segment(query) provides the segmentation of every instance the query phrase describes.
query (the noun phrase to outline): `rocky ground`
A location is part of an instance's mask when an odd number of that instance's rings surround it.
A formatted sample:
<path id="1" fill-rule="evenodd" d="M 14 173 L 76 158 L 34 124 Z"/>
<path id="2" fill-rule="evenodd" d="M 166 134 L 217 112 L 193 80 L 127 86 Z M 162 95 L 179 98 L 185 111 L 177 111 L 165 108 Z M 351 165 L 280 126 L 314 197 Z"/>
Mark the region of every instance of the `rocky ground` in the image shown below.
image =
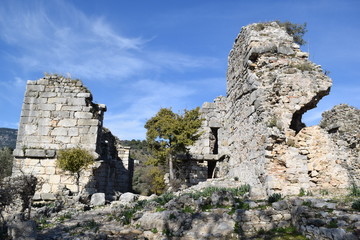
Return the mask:
<path id="1" fill-rule="evenodd" d="M 350 206 L 359 198 L 346 196 L 342 198 L 331 198 L 325 193 L 320 197 L 306 196 L 305 192 L 300 193 L 301 196 L 284 197 L 274 194 L 268 199 L 251 199 L 248 184 L 233 188 L 229 182 L 227 187 L 217 186 L 215 182 L 208 182 L 186 190 L 174 193 L 168 193 L 158 196 L 145 197 L 129 193 L 125 193 L 115 197 L 114 201 L 105 201 L 104 194 L 94 194 L 89 202 L 76 196 L 58 196 L 58 200 L 51 202 L 36 203 L 32 211 L 32 220 L 25 223 L 13 222 L 10 226 L 14 239 L 20 239 L 28 234 L 24 239 L 38 239 L 42 240 L 61 239 L 183 239 L 189 240 L 197 239 L 307 239 L 360 239 L 360 214 Z M 29 231 L 36 226 L 36 231 Z"/>

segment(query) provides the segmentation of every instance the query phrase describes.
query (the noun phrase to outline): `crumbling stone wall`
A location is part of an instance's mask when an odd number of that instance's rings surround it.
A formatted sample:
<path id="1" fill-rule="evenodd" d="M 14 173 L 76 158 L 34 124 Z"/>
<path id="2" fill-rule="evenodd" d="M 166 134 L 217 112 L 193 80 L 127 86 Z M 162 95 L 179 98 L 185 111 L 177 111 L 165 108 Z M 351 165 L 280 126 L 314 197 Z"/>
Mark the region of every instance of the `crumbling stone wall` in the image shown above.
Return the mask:
<path id="1" fill-rule="evenodd" d="M 301 51 L 299 46 L 293 42 L 292 38 L 276 22 L 260 24 L 253 24 L 243 27 L 235 42 L 228 59 L 227 84 L 227 96 L 215 99 L 214 103 L 204 103 L 202 112 L 205 121 L 202 129 L 205 133 L 202 137 L 190 150 L 193 155 L 193 160 L 201 159 L 210 159 L 221 160 L 217 162 L 220 177 L 235 178 L 241 182 L 250 184 L 253 188 L 253 193 L 263 196 L 276 192 L 281 192 L 285 194 L 298 194 L 301 188 L 309 190 L 323 187 L 342 188 L 350 184 L 349 169 L 339 162 L 338 154 L 342 151 L 335 147 L 334 139 L 324 130 L 318 127 L 306 128 L 301 120 L 303 113 L 315 107 L 319 100 L 324 96 L 329 94 L 332 83 L 330 78 L 324 74 L 320 66 L 309 61 L 307 53 Z M 218 137 L 219 151 L 215 154 L 211 153 L 209 146 L 212 140 L 209 138 L 213 121 L 218 128 Z M 353 162 L 358 162 L 358 149 L 347 155 Z"/>
<path id="2" fill-rule="evenodd" d="M 83 173 L 81 179 L 81 190 L 92 192 L 99 191 L 109 193 L 115 191 L 128 191 L 130 184 L 129 149 L 121 146 L 116 138 L 107 130 L 103 128 L 103 117 L 107 107 L 102 104 L 96 104 L 92 102 L 92 96 L 90 92 L 80 81 L 55 75 L 48 75 L 36 81 L 28 81 L 21 115 L 16 147 L 14 151 L 15 161 L 12 175 L 23 173 L 31 173 L 43 179 L 44 183 L 41 190 L 42 193 L 55 193 L 65 186 L 71 190 L 76 191 L 75 179 L 54 166 L 58 150 L 78 147 L 88 150 L 97 160 L 94 166 Z"/>

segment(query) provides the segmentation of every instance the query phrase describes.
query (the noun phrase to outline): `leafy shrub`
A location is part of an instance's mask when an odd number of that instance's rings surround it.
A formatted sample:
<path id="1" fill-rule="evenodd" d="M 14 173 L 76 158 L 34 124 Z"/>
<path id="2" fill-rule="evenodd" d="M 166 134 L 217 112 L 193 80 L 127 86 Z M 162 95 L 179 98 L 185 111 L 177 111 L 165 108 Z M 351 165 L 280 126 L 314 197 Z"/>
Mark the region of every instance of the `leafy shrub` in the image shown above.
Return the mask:
<path id="1" fill-rule="evenodd" d="M 191 197 L 196 200 L 200 198 L 201 197 L 210 197 L 213 193 L 217 192 L 221 192 L 221 191 L 225 192 L 229 192 L 233 194 L 235 196 L 242 196 L 246 193 L 250 191 L 250 185 L 248 184 L 244 184 L 237 188 L 225 188 L 213 187 L 209 187 L 205 188 L 198 192 L 193 192 L 189 194 L 190 196 Z"/>
<path id="2" fill-rule="evenodd" d="M 0 180 L 3 179 L 3 178 L 11 175 L 12 167 L 13 160 L 12 149 L 6 147 L 0 150 L 0 167 L 1 165 L 0 172 Z"/>
<path id="3" fill-rule="evenodd" d="M 270 204 L 278 201 L 282 199 L 282 195 L 279 193 L 274 193 L 268 197 L 268 203 L 270 203 Z"/>
<path id="4" fill-rule="evenodd" d="M 304 35 L 307 31 L 306 27 L 307 25 L 306 23 L 300 24 L 295 24 L 288 21 L 283 22 L 277 21 L 276 21 L 280 27 L 284 27 L 286 31 L 289 35 L 293 37 L 295 43 L 299 44 L 300 45 L 305 45 L 306 43 L 306 42 L 303 38 Z"/>
<path id="5" fill-rule="evenodd" d="M 78 193 L 79 191 L 79 186 L 80 174 L 82 170 L 87 168 L 90 165 L 94 163 L 94 157 L 87 151 L 83 149 L 79 148 L 72 148 L 74 149 L 70 149 L 60 150 L 56 161 L 56 166 L 65 171 L 70 171 L 76 177 L 76 181 L 78 188 Z"/>
<path id="6" fill-rule="evenodd" d="M 355 201 L 354 201 L 352 205 L 352 208 L 355 210 L 360 211 L 360 199 Z"/>
<path id="7" fill-rule="evenodd" d="M 175 197 L 176 196 L 172 193 L 164 193 L 154 200 L 156 202 L 163 206 L 164 205 Z"/>

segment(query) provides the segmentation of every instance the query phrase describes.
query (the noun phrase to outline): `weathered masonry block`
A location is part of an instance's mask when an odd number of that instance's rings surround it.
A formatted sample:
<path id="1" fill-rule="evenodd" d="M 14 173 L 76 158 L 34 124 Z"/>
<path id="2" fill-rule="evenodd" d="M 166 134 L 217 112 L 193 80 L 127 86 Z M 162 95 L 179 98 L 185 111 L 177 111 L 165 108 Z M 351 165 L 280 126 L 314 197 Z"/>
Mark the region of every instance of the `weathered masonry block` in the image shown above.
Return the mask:
<path id="1" fill-rule="evenodd" d="M 129 148 L 121 146 L 118 139 L 111 134 L 108 130 L 103 128 L 103 117 L 107 107 L 102 104 L 96 104 L 92 102 L 92 95 L 80 80 L 75 80 L 55 75 L 50 75 L 36 81 L 28 81 L 20 121 L 16 147 L 14 151 L 15 160 L 13 175 L 24 173 L 33 174 L 43 179 L 44 183 L 40 193 L 55 193 L 65 187 L 73 191 L 77 189 L 74 179 L 71 175 L 56 168 L 55 163 L 58 150 L 78 147 L 87 150 L 97 159 L 96 163 L 82 174 L 80 190 L 90 192 L 103 192 L 110 195 L 115 191 L 128 191 L 131 187 L 131 177 L 132 165 L 129 156 Z"/>

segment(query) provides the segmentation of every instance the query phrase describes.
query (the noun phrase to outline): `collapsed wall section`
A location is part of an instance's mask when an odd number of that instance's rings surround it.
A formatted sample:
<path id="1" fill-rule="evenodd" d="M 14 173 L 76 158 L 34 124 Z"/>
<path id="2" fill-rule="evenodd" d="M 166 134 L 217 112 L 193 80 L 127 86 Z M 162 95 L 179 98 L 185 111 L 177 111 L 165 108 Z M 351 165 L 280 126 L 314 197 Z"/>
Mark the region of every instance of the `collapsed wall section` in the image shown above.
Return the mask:
<path id="1" fill-rule="evenodd" d="M 13 171 L 13 175 L 24 173 L 30 173 L 42 179 L 44 183 L 40 192 L 47 193 L 55 193 L 65 186 L 73 191 L 77 191 L 74 179 L 68 172 L 64 172 L 57 168 L 55 164 L 57 153 L 60 149 L 81 148 L 87 150 L 97 159 L 95 164 L 81 175 L 80 184 L 80 190 L 86 190 L 90 192 L 99 191 L 109 193 L 121 189 L 125 191 L 129 189 L 129 171 L 123 165 L 130 159 L 124 153 L 129 150 L 120 146 L 115 147 L 114 142 L 109 143 L 108 139 L 111 133 L 103 129 L 103 117 L 107 107 L 102 104 L 96 104 L 92 102 L 92 95 L 80 80 L 75 80 L 56 75 L 49 75 L 36 81 L 28 81 L 20 121 L 16 146 L 14 151 L 15 161 Z M 126 178 L 124 184 L 112 183 L 120 177 Z"/>
<path id="2" fill-rule="evenodd" d="M 298 194 L 301 188 L 309 190 L 323 188 L 344 188 L 350 184 L 348 169 L 339 163 L 337 156 L 341 150 L 334 148 L 334 142 L 327 132 L 319 127 L 306 128 L 301 119 L 305 112 L 315 107 L 321 98 L 329 94 L 332 83 L 331 79 L 325 75 L 320 66 L 308 61 L 308 53 L 302 52 L 291 36 L 275 22 L 269 23 L 253 24 L 243 27 L 235 42 L 228 59 L 227 84 L 227 98 L 221 98 L 221 106 L 218 100 L 204 105 L 202 111 L 205 120 L 202 130 L 205 134 L 191 149 L 194 159 L 201 159 L 198 154 L 205 156 L 209 149 L 205 147 L 211 143 L 211 125 L 209 119 L 215 116 L 223 134 L 218 136 L 219 152 L 215 155 L 224 157 L 226 164 L 218 168 L 219 176 L 250 184 L 255 195 L 264 196 L 276 192 L 280 192 L 284 194 Z M 213 108 L 206 108 L 209 104 Z M 333 151 L 327 151 L 330 147 Z"/>

